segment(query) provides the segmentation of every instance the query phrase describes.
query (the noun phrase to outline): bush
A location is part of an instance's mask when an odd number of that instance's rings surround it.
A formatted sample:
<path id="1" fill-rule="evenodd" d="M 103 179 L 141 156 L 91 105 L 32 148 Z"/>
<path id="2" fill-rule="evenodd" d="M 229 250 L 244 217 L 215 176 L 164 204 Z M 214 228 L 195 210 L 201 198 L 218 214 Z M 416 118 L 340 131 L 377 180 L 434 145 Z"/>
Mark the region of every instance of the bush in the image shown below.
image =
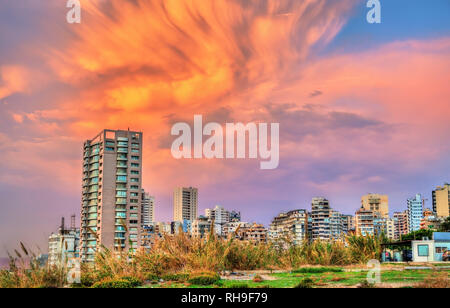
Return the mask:
<path id="1" fill-rule="evenodd" d="M 249 287 L 249 285 L 245 283 L 236 283 L 238 284 L 234 284 L 229 287 L 232 289 L 248 289 Z"/>
<path id="2" fill-rule="evenodd" d="M 203 272 L 201 273 L 197 273 L 191 274 L 188 281 L 190 284 L 206 286 L 208 285 L 212 285 L 217 283 L 220 281 L 220 277 L 217 273 L 211 272 Z"/>
<path id="3" fill-rule="evenodd" d="M 124 280 L 129 282 L 132 286 L 133 287 L 137 287 L 142 286 L 143 282 L 139 279 L 135 277 L 127 276 L 123 277 L 121 277 L 120 280 Z"/>
<path id="4" fill-rule="evenodd" d="M 307 268 L 302 268 L 292 271 L 292 273 L 311 273 L 309 274 L 316 273 L 332 273 L 343 272 L 343 270 L 342 268 L 324 267 L 311 267 Z"/>
<path id="5" fill-rule="evenodd" d="M 301 289 L 309 288 L 313 288 L 314 284 L 314 282 L 313 280 L 309 278 L 306 278 L 301 281 L 300 282 L 295 288 L 303 288 Z"/>
<path id="6" fill-rule="evenodd" d="M 134 287 L 132 283 L 130 281 L 126 280 L 118 279 L 120 280 L 114 280 L 108 279 L 110 280 L 104 280 L 96 283 L 91 287 L 93 288 L 106 289 L 112 289 L 116 288 L 121 289 L 127 289 L 132 288 Z"/>
<path id="7" fill-rule="evenodd" d="M 145 279 L 144 279 L 145 281 L 154 282 L 159 282 L 160 278 L 159 276 L 155 274 L 150 273 L 145 275 Z"/>
<path id="8" fill-rule="evenodd" d="M 253 282 L 258 283 L 263 282 L 263 278 L 259 275 L 257 275 L 253 278 Z"/>
<path id="9" fill-rule="evenodd" d="M 162 279 L 165 281 L 181 282 L 185 282 L 189 280 L 189 274 L 185 274 L 181 273 L 182 274 L 168 274 L 163 276 Z"/>

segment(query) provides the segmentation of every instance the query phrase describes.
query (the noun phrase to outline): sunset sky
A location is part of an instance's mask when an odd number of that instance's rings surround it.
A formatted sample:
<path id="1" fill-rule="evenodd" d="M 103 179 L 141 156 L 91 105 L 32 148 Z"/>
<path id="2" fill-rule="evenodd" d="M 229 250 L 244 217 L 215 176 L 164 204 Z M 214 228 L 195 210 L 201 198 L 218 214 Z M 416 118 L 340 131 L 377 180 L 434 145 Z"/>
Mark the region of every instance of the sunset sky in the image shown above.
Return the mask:
<path id="1" fill-rule="evenodd" d="M 406 208 L 406 198 L 422 192 L 431 207 L 431 192 L 434 187 L 450 181 L 450 0 L 418 1 L 382 0 L 382 24 L 367 24 L 366 0 L 110 0 L 82 0 L 82 24 L 67 24 L 65 0 L 0 0 L 0 226 L 0 256 L 4 256 L 21 241 L 46 251 L 48 235 L 57 228 L 61 216 L 79 215 L 81 198 L 82 143 L 104 129 L 130 129 L 144 132 L 144 188 L 156 197 L 156 220 L 169 222 L 172 217 L 172 191 L 175 186 L 198 186 L 200 212 L 217 204 L 242 212 L 243 220 L 267 223 L 281 211 L 299 208 L 310 209 L 311 197 L 326 196 L 335 209 L 352 215 L 359 206 L 361 195 L 371 192 L 389 194 L 391 212 Z M 206 122 L 280 122 L 280 164 L 277 170 L 260 170 L 258 160 L 175 160 L 169 151 L 174 137 L 169 134 L 173 123 L 181 121 L 192 122 L 194 114 L 201 114 Z"/>

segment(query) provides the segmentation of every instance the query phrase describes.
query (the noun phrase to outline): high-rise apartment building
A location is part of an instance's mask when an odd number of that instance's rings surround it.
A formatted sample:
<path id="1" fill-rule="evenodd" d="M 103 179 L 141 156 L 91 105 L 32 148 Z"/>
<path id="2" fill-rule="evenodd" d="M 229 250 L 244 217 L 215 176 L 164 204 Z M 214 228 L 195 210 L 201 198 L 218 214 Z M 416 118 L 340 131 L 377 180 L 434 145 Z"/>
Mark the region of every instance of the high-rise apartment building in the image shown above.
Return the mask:
<path id="1" fill-rule="evenodd" d="M 424 204 L 424 200 L 420 194 L 415 194 L 417 195 L 413 198 L 407 199 L 408 222 L 409 228 L 409 232 L 417 231 L 420 230 L 420 224 L 423 217 Z"/>
<path id="2" fill-rule="evenodd" d="M 379 214 L 383 217 L 385 218 L 389 218 L 389 214 L 388 197 L 387 195 L 373 194 L 368 194 L 361 197 L 361 205 L 365 210 L 369 210 Z"/>
<path id="3" fill-rule="evenodd" d="M 81 229 L 81 243 L 80 254 L 83 262 L 92 261 L 98 248 L 102 245 L 115 251 L 134 251 L 140 244 L 141 211 L 142 153 L 142 133 L 129 131 L 116 130 L 104 130 L 94 138 L 84 143 L 84 151 L 82 192 Z"/>
<path id="4" fill-rule="evenodd" d="M 408 211 L 404 211 L 402 212 L 395 212 L 393 216 L 394 222 L 394 236 L 396 240 L 400 240 L 402 236 L 408 234 L 409 232 L 409 227 L 408 220 L 409 222 L 408 215 Z"/>
<path id="5" fill-rule="evenodd" d="M 151 223 L 155 221 L 154 218 L 154 212 L 155 198 L 148 193 L 145 192 L 145 190 L 142 190 L 142 195 L 141 193 L 142 198 L 141 207 L 141 223 L 142 227 L 146 226 L 150 226 Z"/>
<path id="6" fill-rule="evenodd" d="M 173 210 L 173 220 L 176 221 L 183 222 L 185 219 L 192 222 L 197 219 L 198 215 L 198 189 L 190 187 L 188 188 L 179 187 L 174 189 Z"/>
<path id="7" fill-rule="evenodd" d="M 324 198 L 318 197 L 320 198 L 312 198 L 312 212 L 311 210 L 312 225 L 311 232 L 312 230 L 312 241 L 319 240 L 329 240 L 331 237 L 330 219 L 331 213 L 331 208 L 328 200 Z"/>
<path id="8" fill-rule="evenodd" d="M 432 193 L 433 201 L 433 210 L 436 214 L 437 217 L 441 218 L 445 218 L 449 216 L 450 216 L 450 184 L 447 183 L 442 186 L 438 186 Z"/>
<path id="9" fill-rule="evenodd" d="M 303 242 L 308 240 L 308 234 L 307 236 L 308 228 L 308 215 L 306 210 L 295 210 L 285 213 L 281 213 L 273 219 L 271 224 L 269 230 L 268 236 L 271 241 L 281 244 L 283 244 L 278 242 L 291 243 L 295 245 L 301 245 Z"/>
<path id="10" fill-rule="evenodd" d="M 331 210 L 330 215 L 330 238 L 333 240 L 337 240 L 342 238 L 343 234 L 342 214 L 339 212 L 335 210 Z"/>

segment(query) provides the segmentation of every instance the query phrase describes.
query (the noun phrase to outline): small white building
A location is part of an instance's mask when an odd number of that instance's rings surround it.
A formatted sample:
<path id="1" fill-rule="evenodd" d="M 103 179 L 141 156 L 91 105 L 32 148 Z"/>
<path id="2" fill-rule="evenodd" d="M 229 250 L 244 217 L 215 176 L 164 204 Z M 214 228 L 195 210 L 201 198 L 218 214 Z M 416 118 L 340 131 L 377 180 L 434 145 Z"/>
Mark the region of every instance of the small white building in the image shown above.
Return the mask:
<path id="1" fill-rule="evenodd" d="M 432 240 L 426 239 L 419 241 L 412 241 L 412 254 L 413 262 L 442 262 L 444 253 L 450 250 L 450 232 L 434 232 Z"/>

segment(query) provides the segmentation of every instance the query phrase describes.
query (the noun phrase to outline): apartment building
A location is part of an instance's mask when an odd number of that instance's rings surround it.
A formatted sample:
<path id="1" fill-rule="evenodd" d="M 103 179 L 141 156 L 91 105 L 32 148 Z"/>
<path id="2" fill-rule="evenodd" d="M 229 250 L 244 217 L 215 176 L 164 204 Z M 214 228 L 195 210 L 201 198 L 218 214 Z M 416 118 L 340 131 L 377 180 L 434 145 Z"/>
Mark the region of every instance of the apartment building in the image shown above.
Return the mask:
<path id="1" fill-rule="evenodd" d="M 373 236 L 375 233 L 375 227 L 374 223 L 375 217 L 375 212 L 372 210 L 368 210 L 366 209 L 362 206 L 355 214 L 356 234 L 360 236 Z"/>
<path id="2" fill-rule="evenodd" d="M 342 238 L 343 234 L 342 214 L 339 212 L 335 210 L 331 210 L 330 213 L 330 239 L 333 240 L 338 240 Z"/>
<path id="3" fill-rule="evenodd" d="M 142 195 L 141 208 L 141 227 L 148 226 L 153 222 L 154 222 L 154 214 L 155 198 L 148 193 L 143 190 L 142 189 L 141 197 Z"/>
<path id="4" fill-rule="evenodd" d="M 255 243 L 259 242 L 260 243 L 266 243 L 267 241 L 267 229 L 261 224 L 253 223 L 253 224 L 245 226 L 241 226 L 237 231 L 237 235 L 240 240 Z"/>
<path id="5" fill-rule="evenodd" d="M 438 186 L 432 193 L 433 205 L 433 210 L 437 217 L 440 218 L 445 218 L 450 216 L 450 184 L 447 183 L 442 186 Z"/>
<path id="6" fill-rule="evenodd" d="M 372 211 L 375 213 L 379 213 L 380 215 L 381 216 L 385 218 L 389 218 L 389 205 L 388 197 L 387 195 L 375 194 L 368 194 L 361 197 L 361 205 L 365 210 Z"/>
<path id="7" fill-rule="evenodd" d="M 83 149 L 83 165 L 81 227 L 81 243 L 80 254 L 83 262 L 93 261 L 96 251 L 102 245 L 115 251 L 133 251 L 140 246 L 142 174 L 142 158 L 143 134 L 139 132 L 116 130 L 104 130 L 92 139 L 85 142 Z"/>
<path id="8" fill-rule="evenodd" d="M 409 233 L 409 225 L 408 220 L 409 222 L 408 215 L 408 211 L 404 211 L 402 212 L 395 212 L 393 216 L 394 222 L 394 236 L 396 240 L 400 240 L 403 235 L 405 235 Z"/>
<path id="9" fill-rule="evenodd" d="M 341 215 L 342 225 L 342 232 L 347 235 L 355 231 L 355 223 L 354 216 L 352 215 Z"/>
<path id="10" fill-rule="evenodd" d="M 318 240 L 330 240 L 331 236 L 331 230 L 330 223 L 331 211 L 332 211 L 328 200 L 324 198 L 319 197 L 312 199 L 312 207 L 311 216 L 312 220 L 311 225 L 312 239 L 313 241 Z"/>
<path id="11" fill-rule="evenodd" d="M 424 200 L 420 194 L 416 194 L 415 198 L 411 198 L 407 199 L 408 224 L 409 228 L 409 232 L 412 232 L 420 230 L 420 224 L 423 217 L 424 204 Z"/>
<path id="12" fill-rule="evenodd" d="M 283 213 L 281 213 L 273 219 L 268 232 L 268 237 L 271 241 L 279 244 L 281 242 L 291 243 L 295 245 L 301 245 L 303 242 L 308 240 L 308 215 L 306 210 L 300 210 L 302 209 Z"/>
<path id="13" fill-rule="evenodd" d="M 222 207 L 218 205 L 214 207 L 216 208 L 210 209 L 206 209 L 205 212 L 205 217 L 206 217 L 212 222 L 214 222 L 215 228 L 217 235 L 222 236 L 223 234 L 223 226 L 229 222 L 230 222 L 231 218 L 230 212 Z"/>
<path id="14" fill-rule="evenodd" d="M 173 221 L 183 222 L 184 220 L 188 220 L 192 222 L 197 219 L 198 214 L 198 189 L 191 187 L 187 188 L 179 187 L 174 189 L 173 202 L 173 212 L 174 210 L 173 217 L 174 217 Z"/>
<path id="15" fill-rule="evenodd" d="M 52 267 L 55 266 L 57 267 L 66 266 L 68 261 L 79 257 L 79 250 L 80 230 L 75 227 L 75 216 L 72 216 L 72 223 L 70 228 L 66 228 L 64 224 L 64 218 L 62 218 L 61 225 L 57 233 L 53 234 L 53 233 L 49 236 L 48 245 L 48 266 Z"/>
<path id="16" fill-rule="evenodd" d="M 212 224 L 212 223 L 208 218 L 204 216 L 200 216 L 192 222 L 191 229 L 191 233 L 193 237 L 196 237 L 203 238 L 209 234 L 211 230 Z"/>
<path id="17" fill-rule="evenodd" d="M 236 231 L 239 228 L 248 228 L 252 225 L 247 222 L 236 221 L 232 221 L 228 223 L 226 223 L 223 227 L 222 232 L 222 236 L 226 238 L 228 238 L 231 236 L 235 235 Z M 234 238 L 238 238 L 237 234 Z"/>

